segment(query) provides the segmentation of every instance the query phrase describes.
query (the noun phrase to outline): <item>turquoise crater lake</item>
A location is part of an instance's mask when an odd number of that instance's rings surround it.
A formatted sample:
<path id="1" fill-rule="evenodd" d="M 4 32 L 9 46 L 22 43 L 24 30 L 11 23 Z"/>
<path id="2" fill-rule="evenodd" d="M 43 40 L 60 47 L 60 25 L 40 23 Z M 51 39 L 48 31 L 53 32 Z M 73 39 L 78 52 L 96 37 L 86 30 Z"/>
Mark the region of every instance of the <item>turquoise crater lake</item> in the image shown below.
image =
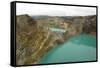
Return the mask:
<path id="1" fill-rule="evenodd" d="M 94 36 L 86 34 L 82 34 L 74 36 L 67 40 L 65 40 L 65 42 L 61 44 L 59 44 L 46 53 L 38 62 L 38 64 L 42 64 L 53 63 L 57 63 L 68 62 L 72 62 L 87 61 L 92 61 L 96 60 L 96 36 Z"/>

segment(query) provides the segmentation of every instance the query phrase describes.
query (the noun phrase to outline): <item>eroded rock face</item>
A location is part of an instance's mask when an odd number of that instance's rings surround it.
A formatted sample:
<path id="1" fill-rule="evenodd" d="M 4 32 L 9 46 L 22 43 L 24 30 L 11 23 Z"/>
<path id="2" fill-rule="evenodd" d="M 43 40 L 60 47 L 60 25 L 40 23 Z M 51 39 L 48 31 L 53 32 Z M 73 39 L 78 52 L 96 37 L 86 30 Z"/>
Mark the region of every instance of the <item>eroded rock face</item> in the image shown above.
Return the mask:
<path id="1" fill-rule="evenodd" d="M 88 16 L 86 17 L 85 18 L 85 23 L 83 25 L 83 32 L 94 35 L 96 35 L 96 27 L 97 29 L 96 24 L 96 16 L 89 16 L 91 17 Z"/>
<path id="2" fill-rule="evenodd" d="M 21 16 L 17 16 L 16 34 L 16 58 L 17 62 L 16 60 L 17 65 L 23 65 L 36 64 L 39 59 L 49 50 L 54 47 L 55 47 L 56 44 L 63 43 L 65 39 L 69 39 L 68 38 L 77 34 L 84 33 L 95 35 L 96 33 L 96 16 L 77 17 L 51 17 L 47 16 L 46 18 L 41 18 L 43 19 L 40 18 L 34 19 L 31 17 L 27 15 L 19 15 Z M 49 29 L 51 28 L 56 28 L 57 30 L 58 31 L 53 31 Z"/>
<path id="3" fill-rule="evenodd" d="M 30 17 L 26 15 L 20 15 L 22 16 L 17 16 L 17 30 L 16 34 L 17 33 L 16 35 L 17 39 L 16 37 L 17 42 L 16 40 L 17 45 L 15 46 L 17 46 L 16 51 L 16 58 L 17 62 L 16 60 L 17 65 L 24 65 L 35 64 L 38 60 L 39 58 L 40 60 L 41 56 L 43 56 L 50 48 L 54 47 L 54 44 L 55 46 L 57 40 L 61 40 L 63 39 L 61 35 L 58 33 L 53 32 L 48 30 L 48 28 L 44 28 L 46 27 L 42 25 L 38 26 L 37 21 L 36 21 Z"/>

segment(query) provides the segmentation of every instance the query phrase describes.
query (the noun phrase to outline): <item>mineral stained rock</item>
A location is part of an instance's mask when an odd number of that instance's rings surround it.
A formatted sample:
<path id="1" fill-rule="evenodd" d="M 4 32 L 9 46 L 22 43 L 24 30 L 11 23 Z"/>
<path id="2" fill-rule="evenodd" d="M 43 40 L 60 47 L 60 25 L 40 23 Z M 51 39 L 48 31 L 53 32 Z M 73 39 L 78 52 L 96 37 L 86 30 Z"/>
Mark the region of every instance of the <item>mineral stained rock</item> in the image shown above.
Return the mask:
<path id="1" fill-rule="evenodd" d="M 23 65 L 36 64 L 39 59 L 47 52 L 52 48 L 56 46 L 56 44 L 61 43 L 63 43 L 65 39 L 69 39 L 68 38 L 77 34 L 84 33 L 95 35 L 96 35 L 96 17 L 95 15 L 89 16 L 81 16 L 75 17 L 65 16 L 61 17 L 57 16 L 45 16 L 47 17 L 43 16 L 31 17 L 30 16 L 26 14 L 27 15 L 21 15 L 17 16 L 16 31 L 16 61 L 17 65 Z"/>

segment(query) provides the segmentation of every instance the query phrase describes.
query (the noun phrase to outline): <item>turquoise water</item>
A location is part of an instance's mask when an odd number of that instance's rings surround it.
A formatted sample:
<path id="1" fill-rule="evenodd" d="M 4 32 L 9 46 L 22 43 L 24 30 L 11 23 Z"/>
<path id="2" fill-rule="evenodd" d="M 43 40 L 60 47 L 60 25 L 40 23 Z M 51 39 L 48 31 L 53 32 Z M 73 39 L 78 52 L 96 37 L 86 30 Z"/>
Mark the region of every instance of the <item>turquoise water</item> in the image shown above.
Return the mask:
<path id="1" fill-rule="evenodd" d="M 48 28 L 52 31 L 57 32 L 64 32 L 62 33 L 67 32 L 63 29 L 57 28 Z"/>
<path id="2" fill-rule="evenodd" d="M 58 45 L 52 49 L 41 58 L 38 62 L 38 64 L 53 63 L 69 62 L 86 61 L 91 61 L 96 60 L 96 37 L 91 35 L 81 34 L 79 35 L 75 35 L 77 36 L 72 37 L 68 40 L 67 40 L 63 43 Z"/>

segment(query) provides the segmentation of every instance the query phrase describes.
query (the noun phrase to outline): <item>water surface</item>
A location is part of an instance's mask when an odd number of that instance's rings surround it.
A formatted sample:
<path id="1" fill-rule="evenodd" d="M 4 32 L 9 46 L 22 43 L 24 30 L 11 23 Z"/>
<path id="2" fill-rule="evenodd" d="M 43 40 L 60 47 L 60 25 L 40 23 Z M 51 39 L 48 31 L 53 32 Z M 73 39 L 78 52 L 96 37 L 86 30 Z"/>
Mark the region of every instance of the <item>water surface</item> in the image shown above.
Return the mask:
<path id="1" fill-rule="evenodd" d="M 70 38 L 69 40 L 65 40 L 65 42 L 61 44 L 59 44 L 44 55 L 38 62 L 38 64 L 53 63 L 69 62 L 86 61 L 91 61 L 96 60 L 96 37 L 91 35 L 83 34 L 79 34 L 81 35 L 77 35 Z"/>

